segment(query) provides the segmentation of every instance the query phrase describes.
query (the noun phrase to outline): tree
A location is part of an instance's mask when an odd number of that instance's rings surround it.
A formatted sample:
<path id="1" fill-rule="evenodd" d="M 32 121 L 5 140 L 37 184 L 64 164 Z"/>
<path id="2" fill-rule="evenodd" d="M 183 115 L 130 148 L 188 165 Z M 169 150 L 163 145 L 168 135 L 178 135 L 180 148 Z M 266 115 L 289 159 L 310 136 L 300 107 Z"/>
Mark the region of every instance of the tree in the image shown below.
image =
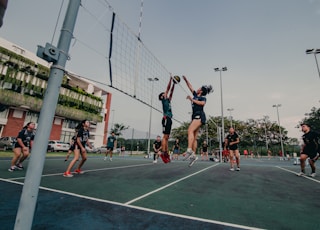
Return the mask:
<path id="1" fill-rule="evenodd" d="M 123 131 L 128 129 L 129 127 L 130 126 L 126 126 L 123 124 L 116 123 L 115 125 L 114 123 L 114 126 L 111 130 L 111 132 L 114 132 L 116 136 L 120 136 L 118 137 L 122 136 L 122 133 Z"/>
<path id="2" fill-rule="evenodd" d="M 313 106 L 310 113 L 307 113 L 304 115 L 308 116 L 302 120 L 297 126 L 297 128 L 299 128 L 300 124 L 305 122 L 309 123 L 313 130 L 320 131 L 320 108 L 318 109 L 314 107 Z"/>

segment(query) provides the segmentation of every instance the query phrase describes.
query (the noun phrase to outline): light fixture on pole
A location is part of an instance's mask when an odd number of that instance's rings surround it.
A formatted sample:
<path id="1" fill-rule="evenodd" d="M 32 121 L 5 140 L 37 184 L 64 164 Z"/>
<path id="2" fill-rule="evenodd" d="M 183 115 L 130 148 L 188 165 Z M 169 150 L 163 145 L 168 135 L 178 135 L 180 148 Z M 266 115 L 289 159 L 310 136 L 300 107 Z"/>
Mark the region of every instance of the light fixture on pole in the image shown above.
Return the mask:
<path id="1" fill-rule="evenodd" d="M 152 113 L 153 99 L 152 95 L 154 86 L 154 82 L 159 80 L 159 79 L 155 77 L 156 78 L 148 78 L 148 80 L 152 82 L 151 96 L 150 109 L 149 125 L 148 139 L 148 143 L 147 150 L 148 157 L 150 157 L 150 143 L 151 133 L 151 129 Z"/>
<path id="2" fill-rule="evenodd" d="M 230 113 L 230 127 L 233 128 L 232 119 L 233 121 L 232 115 L 232 111 L 235 109 L 231 108 L 227 108 L 227 111 L 231 112 Z"/>
<path id="3" fill-rule="evenodd" d="M 221 98 L 221 130 L 222 134 L 221 135 L 221 139 L 223 138 L 224 138 L 224 133 L 225 135 L 224 128 L 224 122 L 223 105 L 223 98 L 222 81 L 222 74 L 221 72 L 223 71 L 227 71 L 227 67 L 224 67 L 220 68 L 214 68 L 215 72 L 220 72 L 220 86 Z M 220 157 L 222 154 L 222 140 L 221 140 L 220 145 Z M 222 158 L 220 158 L 221 163 L 222 162 Z"/>
<path id="4" fill-rule="evenodd" d="M 282 155 L 280 159 L 283 159 L 285 152 L 284 154 L 283 142 L 282 137 L 282 133 L 280 123 L 279 112 L 278 108 L 281 107 L 281 104 L 276 104 L 278 105 L 274 105 L 271 107 L 275 107 L 277 111 L 277 115 L 279 128 L 280 138 L 281 147 Z"/>
<path id="5" fill-rule="evenodd" d="M 320 53 L 320 49 L 307 49 L 306 52 L 306 54 L 314 54 L 315 59 L 318 72 L 319 77 L 320 79 L 320 72 L 318 63 L 317 59 L 316 54 Z"/>
<path id="6" fill-rule="evenodd" d="M 266 144 L 266 151 L 268 151 L 269 146 L 268 148 L 268 143 L 267 128 L 267 121 L 269 118 L 270 117 L 265 115 L 263 119 L 264 123 L 265 127 L 264 125 L 265 130 L 265 134 Z"/>
<path id="7" fill-rule="evenodd" d="M 111 128 L 111 132 L 114 131 L 114 116 L 115 110 L 113 110 L 115 109 L 111 110 L 112 114 L 112 121 Z"/>

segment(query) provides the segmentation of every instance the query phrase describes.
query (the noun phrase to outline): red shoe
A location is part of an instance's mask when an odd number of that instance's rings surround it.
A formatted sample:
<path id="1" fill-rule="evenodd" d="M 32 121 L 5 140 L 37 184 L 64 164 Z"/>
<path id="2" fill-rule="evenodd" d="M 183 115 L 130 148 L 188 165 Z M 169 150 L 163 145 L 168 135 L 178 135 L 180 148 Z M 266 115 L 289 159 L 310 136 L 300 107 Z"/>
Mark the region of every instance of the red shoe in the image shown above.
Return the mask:
<path id="1" fill-rule="evenodd" d="M 75 172 L 77 174 L 83 174 L 84 172 L 80 169 L 76 169 Z"/>
<path id="2" fill-rule="evenodd" d="M 73 176 L 70 172 L 66 172 L 62 175 L 65 177 L 73 177 Z"/>
<path id="3" fill-rule="evenodd" d="M 162 152 L 161 155 L 160 155 L 164 163 L 168 163 L 171 162 L 170 157 L 170 155 L 166 152 Z"/>

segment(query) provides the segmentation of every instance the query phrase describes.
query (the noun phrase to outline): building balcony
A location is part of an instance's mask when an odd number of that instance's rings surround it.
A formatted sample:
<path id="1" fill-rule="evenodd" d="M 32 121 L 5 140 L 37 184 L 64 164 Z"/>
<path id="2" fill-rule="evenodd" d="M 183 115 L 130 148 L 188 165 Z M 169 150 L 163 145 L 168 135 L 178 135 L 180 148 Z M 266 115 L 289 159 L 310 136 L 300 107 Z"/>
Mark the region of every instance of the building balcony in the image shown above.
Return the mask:
<path id="1" fill-rule="evenodd" d="M 40 112 L 42 106 L 43 100 L 40 98 L 23 94 L 10 90 L 0 89 L 0 100 L 1 104 L 8 106 L 15 107 L 27 108 L 31 110 L 36 112 Z M 87 111 L 58 104 L 56 108 L 55 115 L 63 117 L 70 119 L 78 120 L 82 120 L 87 119 L 96 122 L 101 122 L 103 117 L 99 114 L 91 113 Z"/>

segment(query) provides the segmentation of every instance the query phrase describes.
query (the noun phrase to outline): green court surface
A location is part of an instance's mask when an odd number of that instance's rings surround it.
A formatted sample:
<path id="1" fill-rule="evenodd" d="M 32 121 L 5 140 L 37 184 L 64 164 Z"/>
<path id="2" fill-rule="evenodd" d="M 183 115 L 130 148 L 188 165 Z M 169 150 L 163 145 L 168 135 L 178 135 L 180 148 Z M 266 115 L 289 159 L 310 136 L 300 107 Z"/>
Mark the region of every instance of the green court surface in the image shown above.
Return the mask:
<path id="1" fill-rule="evenodd" d="M 83 168 L 86 173 L 65 179 L 62 175 L 67 166 L 63 157 L 46 158 L 32 229 L 300 229 L 320 229 L 319 213 L 320 209 L 319 197 L 320 193 L 320 173 L 315 178 L 307 177 L 297 177 L 296 173 L 300 171 L 300 167 L 293 164 L 293 160 L 287 161 L 281 161 L 277 158 L 270 159 L 241 159 L 241 171 L 229 172 L 229 164 L 209 161 L 198 161 L 190 168 L 187 161 L 178 160 L 167 164 L 160 162 L 153 164 L 152 160 L 134 156 L 114 157 L 112 162 L 103 160 L 101 155 L 89 157 Z M 0 229 L 13 229 L 25 175 L 26 171 L 7 172 L 11 159 L 1 159 L 0 164 L 1 175 L 0 182 Z M 28 169 L 28 160 L 24 167 Z M 307 173 L 311 169 L 307 165 Z"/>

